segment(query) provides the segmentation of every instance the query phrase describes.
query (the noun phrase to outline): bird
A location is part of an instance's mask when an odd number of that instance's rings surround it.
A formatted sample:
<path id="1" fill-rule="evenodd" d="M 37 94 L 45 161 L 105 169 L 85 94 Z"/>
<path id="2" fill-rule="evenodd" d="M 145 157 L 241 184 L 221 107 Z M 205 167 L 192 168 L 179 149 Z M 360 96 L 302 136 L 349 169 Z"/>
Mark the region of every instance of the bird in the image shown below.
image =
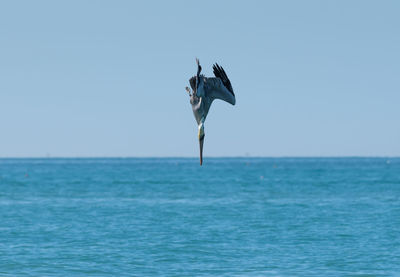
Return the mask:
<path id="1" fill-rule="evenodd" d="M 190 97 L 190 101 L 195 119 L 198 125 L 198 137 L 200 149 L 200 165 L 203 165 L 203 147 L 205 134 L 204 129 L 204 123 L 212 103 L 216 98 L 227 102 L 232 105 L 236 105 L 236 98 L 230 81 L 224 69 L 216 63 L 213 66 L 213 72 L 216 77 L 206 77 L 202 74 L 200 74 L 202 69 L 198 58 L 196 58 L 197 70 L 197 74 L 189 79 L 189 83 L 192 90 L 188 87 L 186 89 Z"/>

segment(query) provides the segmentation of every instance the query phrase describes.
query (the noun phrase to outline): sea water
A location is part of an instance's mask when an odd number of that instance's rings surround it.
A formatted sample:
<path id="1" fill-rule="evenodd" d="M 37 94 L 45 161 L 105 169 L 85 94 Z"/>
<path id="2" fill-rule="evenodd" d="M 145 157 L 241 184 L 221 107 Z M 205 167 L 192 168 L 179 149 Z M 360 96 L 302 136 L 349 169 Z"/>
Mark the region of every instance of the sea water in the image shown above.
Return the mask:
<path id="1" fill-rule="evenodd" d="M 400 158 L 209 158 L 205 157 L 204 165 L 200 168 L 198 159 L 170 158 L 26 159 L 0 159 L 0 276 L 400 276 Z"/>

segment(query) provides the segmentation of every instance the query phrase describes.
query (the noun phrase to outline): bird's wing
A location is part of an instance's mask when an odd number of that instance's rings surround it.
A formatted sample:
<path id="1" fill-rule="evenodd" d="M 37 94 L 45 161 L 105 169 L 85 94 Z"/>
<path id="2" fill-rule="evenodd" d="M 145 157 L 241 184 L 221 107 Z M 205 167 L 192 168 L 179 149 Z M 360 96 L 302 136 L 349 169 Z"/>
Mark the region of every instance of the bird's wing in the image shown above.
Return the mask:
<path id="1" fill-rule="evenodd" d="M 196 76 L 194 76 L 189 79 L 189 83 L 194 93 L 196 90 Z"/>
<path id="2" fill-rule="evenodd" d="M 223 68 L 216 63 L 217 64 L 213 65 L 213 70 L 215 77 L 220 78 L 224 85 L 228 90 L 228 91 L 232 93 L 233 96 L 235 96 L 231 83 Z"/>
<path id="3" fill-rule="evenodd" d="M 233 91 L 231 83 L 222 67 L 217 64 L 216 63 L 213 67 L 215 78 L 205 78 L 204 83 L 204 87 L 207 95 L 212 99 L 220 99 L 225 101 L 233 105 L 235 105 L 236 100 L 235 95 Z"/>

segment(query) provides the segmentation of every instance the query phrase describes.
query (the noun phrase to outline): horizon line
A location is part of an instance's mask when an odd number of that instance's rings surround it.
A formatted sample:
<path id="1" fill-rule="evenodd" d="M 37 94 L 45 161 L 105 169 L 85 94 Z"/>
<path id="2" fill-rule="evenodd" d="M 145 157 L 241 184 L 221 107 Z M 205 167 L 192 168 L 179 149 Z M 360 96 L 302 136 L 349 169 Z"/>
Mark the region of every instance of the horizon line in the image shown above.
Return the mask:
<path id="1" fill-rule="evenodd" d="M 3 156 L 5 157 L 0 156 L 0 159 L 198 159 L 198 156 Z M 331 156 L 327 155 L 315 156 L 287 156 L 284 155 L 280 156 L 209 156 L 206 158 L 215 159 L 219 159 L 223 158 L 227 159 L 244 158 L 276 158 L 280 159 L 285 158 L 321 158 L 400 158 L 400 156 L 380 155 L 351 155 Z"/>

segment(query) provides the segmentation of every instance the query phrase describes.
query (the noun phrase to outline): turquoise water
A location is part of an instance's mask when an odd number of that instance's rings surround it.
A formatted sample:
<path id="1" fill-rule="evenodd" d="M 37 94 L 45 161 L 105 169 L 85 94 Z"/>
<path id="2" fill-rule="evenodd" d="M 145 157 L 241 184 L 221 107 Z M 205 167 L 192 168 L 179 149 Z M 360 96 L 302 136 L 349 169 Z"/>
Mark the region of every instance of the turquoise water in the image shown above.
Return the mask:
<path id="1" fill-rule="evenodd" d="M 197 159 L 133 159 L 0 159 L 0 276 L 394 276 L 400 276 L 400 159 L 388 158 L 259 158 L 205 159 L 204 167 L 199 167 Z"/>

